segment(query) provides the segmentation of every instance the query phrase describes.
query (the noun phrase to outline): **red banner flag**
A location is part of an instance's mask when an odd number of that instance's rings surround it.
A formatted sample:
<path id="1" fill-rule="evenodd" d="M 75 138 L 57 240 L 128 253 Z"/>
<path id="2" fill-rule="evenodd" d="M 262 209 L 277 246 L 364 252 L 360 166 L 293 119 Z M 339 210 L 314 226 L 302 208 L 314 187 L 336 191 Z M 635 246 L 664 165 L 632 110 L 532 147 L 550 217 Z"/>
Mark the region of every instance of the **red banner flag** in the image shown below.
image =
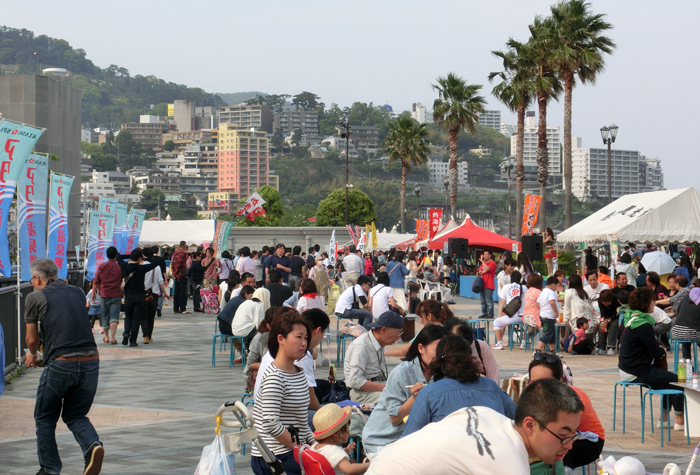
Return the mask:
<path id="1" fill-rule="evenodd" d="M 429 209 L 429 239 L 432 240 L 437 233 L 439 228 L 442 216 L 443 210 L 441 209 Z"/>
<path id="2" fill-rule="evenodd" d="M 417 234 L 416 241 L 422 241 L 428 239 L 429 235 L 429 221 L 425 220 L 417 219 L 416 222 L 416 236 Z"/>
<path id="3" fill-rule="evenodd" d="M 535 195 L 525 195 L 525 201 L 522 228 L 522 235 L 533 235 L 533 229 L 537 223 L 542 197 Z"/>

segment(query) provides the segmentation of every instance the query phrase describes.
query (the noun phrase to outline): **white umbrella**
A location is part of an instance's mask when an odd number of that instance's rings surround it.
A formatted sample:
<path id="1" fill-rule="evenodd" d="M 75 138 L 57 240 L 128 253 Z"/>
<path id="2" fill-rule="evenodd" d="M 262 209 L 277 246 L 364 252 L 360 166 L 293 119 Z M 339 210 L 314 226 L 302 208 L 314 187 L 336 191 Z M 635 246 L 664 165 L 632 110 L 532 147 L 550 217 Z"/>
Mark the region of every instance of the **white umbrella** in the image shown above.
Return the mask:
<path id="1" fill-rule="evenodd" d="M 648 272 L 652 271 L 662 275 L 672 273 L 676 267 L 676 262 L 670 255 L 659 251 L 653 251 L 643 255 L 641 262 L 644 267 Z"/>

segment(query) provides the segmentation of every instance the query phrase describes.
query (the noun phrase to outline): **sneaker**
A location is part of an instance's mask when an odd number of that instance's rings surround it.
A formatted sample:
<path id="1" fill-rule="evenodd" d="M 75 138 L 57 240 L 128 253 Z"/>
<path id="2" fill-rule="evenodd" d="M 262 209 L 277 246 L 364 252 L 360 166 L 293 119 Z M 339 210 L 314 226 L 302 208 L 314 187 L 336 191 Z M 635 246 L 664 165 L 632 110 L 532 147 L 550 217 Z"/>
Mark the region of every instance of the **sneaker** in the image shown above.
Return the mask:
<path id="1" fill-rule="evenodd" d="M 674 431 L 684 431 L 685 429 L 685 425 L 683 424 L 679 424 L 675 423 L 674 426 Z"/>
<path id="2" fill-rule="evenodd" d="M 138 343 L 134 342 L 132 343 L 130 343 L 129 346 L 132 347 L 137 347 L 138 345 Z"/>
<path id="3" fill-rule="evenodd" d="M 608 349 L 606 354 L 608 355 L 606 356 L 614 356 L 615 354 L 615 350 L 611 348 L 609 349 Z"/>
<path id="4" fill-rule="evenodd" d="M 85 457 L 85 464 L 84 475 L 98 475 L 101 470 L 104 457 L 104 447 L 98 442 L 94 442 L 89 448 L 86 456 Z"/>
<path id="5" fill-rule="evenodd" d="M 519 347 L 520 350 L 526 350 L 526 342 L 525 341 L 521 342 L 521 343 Z"/>
<path id="6" fill-rule="evenodd" d="M 504 348 L 503 344 L 500 342 L 498 342 L 493 345 L 491 345 L 491 349 L 494 350 L 503 350 Z"/>
<path id="7" fill-rule="evenodd" d="M 149 344 L 151 340 L 149 339 L 151 338 L 145 337 L 144 336 L 143 343 L 145 344 Z"/>
<path id="8" fill-rule="evenodd" d="M 599 348 L 595 348 L 595 354 L 598 355 L 605 355 L 607 354 L 605 350 Z"/>
<path id="9" fill-rule="evenodd" d="M 42 467 L 36 475 L 51 475 L 47 472 L 46 472 Z"/>
<path id="10" fill-rule="evenodd" d="M 160 318 L 161 316 L 162 318 L 162 312 L 160 308 L 158 308 L 156 314 L 156 316 Z"/>

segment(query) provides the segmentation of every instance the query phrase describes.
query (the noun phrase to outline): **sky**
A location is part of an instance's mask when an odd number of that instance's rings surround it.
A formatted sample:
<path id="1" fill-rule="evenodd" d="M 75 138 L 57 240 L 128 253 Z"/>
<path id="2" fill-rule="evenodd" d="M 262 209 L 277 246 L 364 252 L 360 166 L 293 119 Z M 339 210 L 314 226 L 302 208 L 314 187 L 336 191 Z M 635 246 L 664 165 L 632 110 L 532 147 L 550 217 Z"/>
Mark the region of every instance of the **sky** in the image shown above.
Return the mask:
<path id="1" fill-rule="evenodd" d="M 310 0 L 269 0 L 262 2 L 211 0 L 202 4 L 180 0 L 103 2 L 38 0 L 30 10 L 21 1 L 3 5 L 3 24 L 66 40 L 75 48 L 83 48 L 94 63 L 103 68 L 113 63 L 128 69 L 131 75 L 154 75 L 164 80 L 216 92 L 260 91 L 272 94 L 295 94 L 305 91 L 316 93 L 327 106 L 335 102 L 343 108 L 357 101 L 391 105 L 395 111 L 408 110 L 415 101 L 430 106 L 437 96 L 431 86 L 437 78 L 453 71 L 471 83 L 483 85 L 482 93 L 491 109 L 501 110 L 504 123 L 515 123 L 515 117 L 492 96 L 488 75 L 502 66 L 490 52 L 504 48 L 509 36 L 524 42 L 529 38 L 528 26 L 537 15 L 547 16 L 553 0 L 504 1 L 412 0 L 357 0 L 350 2 Z M 620 127 L 614 148 L 640 151 L 643 155 L 661 159 L 667 189 L 694 186 L 692 175 L 684 171 L 694 151 L 682 138 L 695 135 L 700 95 L 692 92 L 700 74 L 696 29 L 700 2 L 663 2 L 644 0 L 591 1 L 592 12 L 603 13 L 614 28 L 608 34 L 618 46 L 606 60 L 607 68 L 594 85 L 578 86 L 573 93 L 573 135 L 582 137 L 584 147 L 603 147 L 599 128 L 614 123 Z M 563 127 L 563 98 L 548 107 L 548 124 Z"/>

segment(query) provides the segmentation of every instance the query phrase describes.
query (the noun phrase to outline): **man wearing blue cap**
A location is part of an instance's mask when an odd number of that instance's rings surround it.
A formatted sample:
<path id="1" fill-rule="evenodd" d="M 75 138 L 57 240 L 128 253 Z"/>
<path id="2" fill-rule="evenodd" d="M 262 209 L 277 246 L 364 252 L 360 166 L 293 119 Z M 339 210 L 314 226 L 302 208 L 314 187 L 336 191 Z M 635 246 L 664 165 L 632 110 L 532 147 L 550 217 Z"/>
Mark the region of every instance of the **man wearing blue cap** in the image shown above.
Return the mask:
<path id="1" fill-rule="evenodd" d="M 386 311 L 376 321 L 367 325 L 369 331 L 359 336 L 348 346 L 345 357 L 344 370 L 346 384 L 350 389 L 350 396 L 352 401 L 364 403 L 377 403 L 387 380 L 388 372 L 384 352 L 384 347 L 392 344 L 399 340 L 403 332 L 403 318 L 395 312 Z"/>

